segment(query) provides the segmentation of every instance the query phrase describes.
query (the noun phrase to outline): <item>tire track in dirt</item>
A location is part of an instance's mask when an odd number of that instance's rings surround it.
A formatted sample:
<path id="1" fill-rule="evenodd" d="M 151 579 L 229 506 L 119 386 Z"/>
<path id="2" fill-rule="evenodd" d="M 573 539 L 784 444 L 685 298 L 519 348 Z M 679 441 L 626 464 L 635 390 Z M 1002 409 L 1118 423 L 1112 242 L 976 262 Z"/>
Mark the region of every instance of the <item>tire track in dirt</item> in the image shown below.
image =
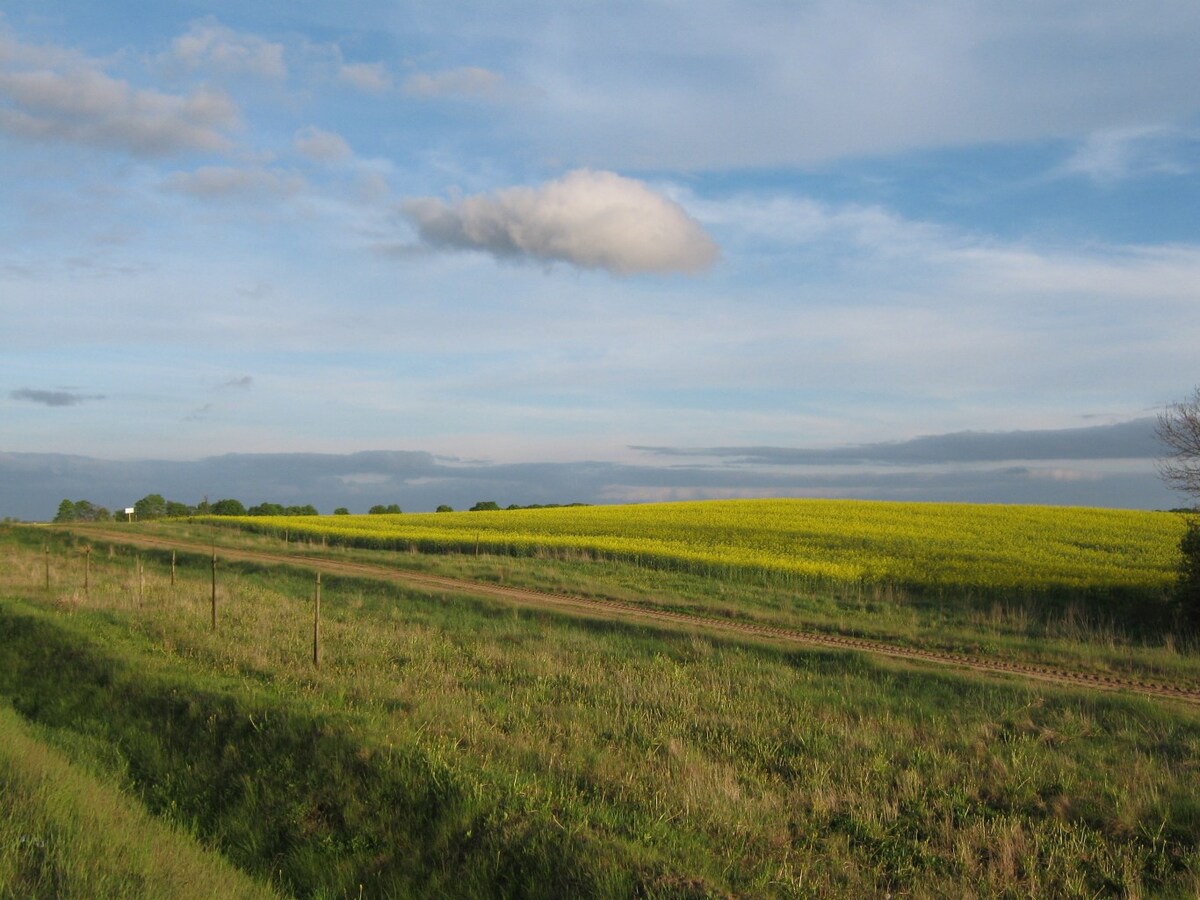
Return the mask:
<path id="1" fill-rule="evenodd" d="M 596 599 L 397 569 L 388 566 L 324 557 L 236 548 L 216 547 L 218 559 L 297 567 L 329 574 L 341 574 L 396 582 L 431 592 L 452 593 L 512 601 L 528 606 L 555 609 L 580 615 L 632 622 L 653 622 L 683 629 L 702 630 L 726 635 L 741 634 L 789 644 L 855 651 L 913 662 L 924 662 L 993 674 L 999 674 L 1103 691 L 1124 691 L 1200 705 L 1200 691 L 1174 684 L 1115 675 L 1080 672 L 971 655 L 921 649 L 874 640 L 726 619 L 713 618 L 614 600 Z M 105 530 L 63 528 L 77 536 L 124 545 L 180 550 L 209 556 L 215 549 L 205 542 Z"/>

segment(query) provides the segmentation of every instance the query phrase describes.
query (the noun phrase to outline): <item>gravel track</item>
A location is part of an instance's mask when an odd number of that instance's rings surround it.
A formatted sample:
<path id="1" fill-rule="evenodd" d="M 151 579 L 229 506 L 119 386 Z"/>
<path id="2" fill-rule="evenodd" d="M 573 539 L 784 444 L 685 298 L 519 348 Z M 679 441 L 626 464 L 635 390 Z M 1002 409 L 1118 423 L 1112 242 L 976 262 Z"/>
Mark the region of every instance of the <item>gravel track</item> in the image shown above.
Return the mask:
<path id="1" fill-rule="evenodd" d="M 689 630 L 701 630 L 727 635 L 747 635 L 789 644 L 849 650 L 909 661 L 932 663 L 993 674 L 1000 674 L 1096 690 L 1128 692 L 1200 705 L 1200 691 L 1178 685 L 1113 675 L 1080 672 L 978 656 L 926 650 L 867 639 L 695 615 L 614 600 L 594 599 L 397 569 L 386 566 L 297 554 L 222 547 L 216 550 L 219 559 L 301 567 L 315 571 L 391 581 L 428 591 L 502 599 L 528 606 L 561 610 L 576 614 L 635 622 L 652 622 Z M 67 531 L 97 540 L 126 545 L 182 550 L 192 554 L 212 554 L 212 546 L 203 542 L 86 528 Z"/>

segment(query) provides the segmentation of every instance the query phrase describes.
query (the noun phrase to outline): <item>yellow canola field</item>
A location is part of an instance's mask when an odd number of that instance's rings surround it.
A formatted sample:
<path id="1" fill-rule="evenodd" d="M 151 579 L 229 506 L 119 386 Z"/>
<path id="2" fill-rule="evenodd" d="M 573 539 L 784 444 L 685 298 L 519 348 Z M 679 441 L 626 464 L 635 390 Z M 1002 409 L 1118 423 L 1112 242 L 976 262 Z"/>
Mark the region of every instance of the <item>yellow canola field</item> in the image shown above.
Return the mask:
<path id="1" fill-rule="evenodd" d="M 918 587 L 1162 589 L 1172 582 L 1185 520 L 1177 514 L 1126 510 L 1032 506 L 789 499 L 712 501 L 475 512 L 319 517 L 247 517 L 236 520 L 246 528 L 296 536 L 322 537 L 335 544 L 424 551 L 495 552 L 520 555 L 576 553 L 713 574 L 754 574 L 826 581 L 894 584 Z"/>

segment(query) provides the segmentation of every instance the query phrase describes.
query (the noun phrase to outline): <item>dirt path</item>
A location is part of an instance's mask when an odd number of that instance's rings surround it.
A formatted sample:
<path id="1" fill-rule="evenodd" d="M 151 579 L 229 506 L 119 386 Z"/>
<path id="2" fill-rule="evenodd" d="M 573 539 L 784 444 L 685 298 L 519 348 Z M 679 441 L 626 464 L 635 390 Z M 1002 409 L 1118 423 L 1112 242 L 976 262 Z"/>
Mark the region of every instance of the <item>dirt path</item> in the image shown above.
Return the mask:
<path id="1" fill-rule="evenodd" d="M 812 646 L 856 651 L 908 661 L 933 663 L 992 674 L 1000 674 L 1107 691 L 1120 691 L 1179 700 L 1200 705 L 1200 691 L 1166 683 L 1154 682 L 1125 677 L 1076 672 L 1043 666 L 920 649 L 871 640 L 694 615 L 614 600 L 593 599 L 396 569 L 387 566 L 298 554 L 220 547 L 216 549 L 218 559 L 293 566 L 321 572 L 392 581 L 429 592 L 450 593 L 507 600 L 527 606 L 554 609 L 577 615 L 633 622 L 652 622 L 683 630 L 697 630 L 725 635 L 746 635 L 791 645 Z M 66 529 L 79 536 L 123 545 L 180 550 L 204 556 L 213 552 L 213 546 L 204 542 L 129 533 L 121 530 Z"/>

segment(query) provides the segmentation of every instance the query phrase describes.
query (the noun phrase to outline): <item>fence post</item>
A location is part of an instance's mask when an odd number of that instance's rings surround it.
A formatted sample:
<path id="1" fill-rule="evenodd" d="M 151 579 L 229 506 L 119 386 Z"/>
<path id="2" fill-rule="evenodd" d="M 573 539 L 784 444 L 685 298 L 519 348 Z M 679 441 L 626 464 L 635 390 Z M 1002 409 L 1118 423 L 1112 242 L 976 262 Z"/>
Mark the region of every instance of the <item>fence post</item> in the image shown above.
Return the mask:
<path id="1" fill-rule="evenodd" d="M 44 546 L 45 578 L 45 589 L 48 594 L 51 588 L 50 573 L 50 550 L 48 542 Z"/>
<path id="2" fill-rule="evenodd" d="M 211 599 L 211 629 L 214 633 L 217 628 L 217 558 L 215 544 L 214 542 L 212 553 L 212 576 Z"/>
<path id="3" fill-rule="evenodd" d="M 84 583 L 85 597 L 90 597 L 90 559 L 92 551 L 91 545 L 88 545 L 85 549 L 85 576 Z"/>
<path id="4" fill-rule="evenodd" d="M 139 610 L 142 606 L 144 601 L 144 588 L 145 584 L 144 573 L 144 569 L 140 554 L 136 555 L 136 564 L 138 580 L 138 604 Z"/>
<path id="5" fill-rule="evenodd" d="M 321 574 L 318 570 L 316 574 L 313 631 L 313 666 L 319 668 L 320 664 L 320 612 L 321 590 Z"/>
<path id="6" fill-rule="evenodd" d="M 171 569 L 170 584 L 173 589 L 176 585 L 176 551 L 173 549 L 171 560 Z"/>

